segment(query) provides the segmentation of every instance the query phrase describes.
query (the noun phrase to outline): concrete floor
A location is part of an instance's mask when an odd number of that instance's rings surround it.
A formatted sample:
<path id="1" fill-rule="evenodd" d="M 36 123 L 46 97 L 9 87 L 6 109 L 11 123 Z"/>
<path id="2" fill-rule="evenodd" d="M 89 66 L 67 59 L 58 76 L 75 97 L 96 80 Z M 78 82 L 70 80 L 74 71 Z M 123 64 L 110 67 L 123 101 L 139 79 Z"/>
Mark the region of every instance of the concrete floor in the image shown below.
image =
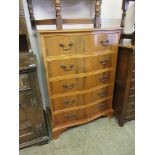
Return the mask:
<path id="1" fill-rule="evenodd" d="M 57 140 L 51 140 L 48 144 L 41 146 L 37 146 L 31 147 L 21 150 L 20 150 L 19 154 L 22 155 L 134 155 L 135 153 L 135 122 L 131 121 L 125 124 L 124 127 L 119 127 L 115 118 L 111 119 L 107 118 L 100 118 L 87 124 L 75 127 L 68 130 L 67 130 L 61 134 Z"/>

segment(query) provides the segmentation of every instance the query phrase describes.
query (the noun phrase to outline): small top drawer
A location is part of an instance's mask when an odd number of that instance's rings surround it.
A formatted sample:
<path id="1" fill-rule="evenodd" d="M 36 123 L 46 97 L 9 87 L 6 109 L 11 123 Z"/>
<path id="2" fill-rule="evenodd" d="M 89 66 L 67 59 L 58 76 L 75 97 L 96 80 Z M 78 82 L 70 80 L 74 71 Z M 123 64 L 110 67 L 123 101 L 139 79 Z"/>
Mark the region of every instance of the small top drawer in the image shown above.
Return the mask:
<path id="1" fill-rule="evenodd" d="M 32 89 L 30 87 L 29 77 L 28 74 L 20 74 L 19 77 L 19 89 L 20 91 Z"/>

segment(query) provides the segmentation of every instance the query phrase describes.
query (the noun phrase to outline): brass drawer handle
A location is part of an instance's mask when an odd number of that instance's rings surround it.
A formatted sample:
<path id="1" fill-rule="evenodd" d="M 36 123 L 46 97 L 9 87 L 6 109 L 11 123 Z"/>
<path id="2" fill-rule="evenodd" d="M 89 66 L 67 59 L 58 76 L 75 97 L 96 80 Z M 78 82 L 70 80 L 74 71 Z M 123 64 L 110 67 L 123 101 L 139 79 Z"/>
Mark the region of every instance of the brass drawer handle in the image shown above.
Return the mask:
<path id="1" fill-rule="evenodd" d="M 65 84 L 62 86 L 66 89 L 72 89 L 73 88 L 75 84 L 73 83 L 71 84 Z"/>
<path id="2" fill-rule="evenodd" d="M 76 100 L 74 99 L 70 101 L 68 100 L 64 100 L 64 103 L 65 105 L 69 105 L 74 104 Z"/>
<path id="3" fill-rule="evenodd" d="M 75 119 L 77 117 L 74 115 L 67 115 L 63 117 L 68 120 Z"/>
<path id="4" fill-rule="evenodd" d="M 104 90 L 104 91 L 98 93 L 98 96 L 103 97 L 107 96 L 107 91 Z"/>
<path id="5" fill-rule="evenodd" d="M 59 66 L 65 71 L 71 71 L 73 69 L 74 65 L 72 64 L 69 65 L 69 67 L 66 66 L 62 64 L 62 65 Z"/>
<path id="6" fill-rule="evenodd" d="M 103 77 L 99 77 L 98 79 L 100 82 L 104 82 L 104 81 L 108 80 L 108 75 L 104 75 Z"/>
<path id="7" fill-rule="evenodd" d="M 73 46 L 73 42 L 71 42 L 67 45 L 62 44 L 64 43 L 60 43 L 59 46 L 62 47 L 63 50 L 70 50 Z M 65 47 L 69 46 L 68 47 L 68 48 Z"/>
<path id="8" fill-rule="evenodd" d="M 110 41 L 109 40 L 103 41 L 103 40 L 99 42 L 103 45 L 101 46 L 108 46 Z"/>
<path id="9" fill-rule="evenodd" d="M 108 57 L 107 59 L 101 60 L 98 62 L 105 66 L 106 65 L 110 62 L 110 59 Z"/>
<path id="10" fill-rule="evenodd" d="M 99 110 L 100 110 L 103 109 L 101 110 L 105 109 L 106 105 L 105 107 L 105 103 L 104 103 L 97 105 L 96 109 L 97 108 Z"/>

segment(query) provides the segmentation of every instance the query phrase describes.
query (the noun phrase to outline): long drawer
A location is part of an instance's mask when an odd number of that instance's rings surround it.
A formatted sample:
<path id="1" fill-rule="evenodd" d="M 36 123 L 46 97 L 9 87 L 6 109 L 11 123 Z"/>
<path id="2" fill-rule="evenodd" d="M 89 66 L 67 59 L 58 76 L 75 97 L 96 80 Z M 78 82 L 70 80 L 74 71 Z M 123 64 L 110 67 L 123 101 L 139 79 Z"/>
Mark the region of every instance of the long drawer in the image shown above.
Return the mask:
<path id="1" fill-rule="evenodd" d="M 66 75 L 75 74 L 84 73 L 98 70 L 108 68 L 114 68 L 116 63 L 116 53 L 108 53 L 110 54 L 105 54 L 94 56 L 87 57 L 81 58 L 76 58 L 66 59 L 58 60 L 48 61 L 48 75 L 49 77 L 62 76 Z"/>
<path id="2" fill-rule="evenodd" d="M 108 97 L 111 97 L 113 92 L 113 83 L 112 85 L 94 90 L 93 90 L 89 92 L 84 93 L 80 92 L 80 94 L 73 95 L 73 94 L 63 97 L 55 98 L 56 99 L 51 99 L 53 110 L 54 111 L 56 111 L 70 108 L 79 106 L 84 105 L 86 105 L 99 100 L 102 100 Z"/>
<path id="3" fill-rule="evenodd" d="M 63 112 L 65 113 L 55 115 L 54 118 L 55 125 L 60 125 L 68 123 L 70 123 L 83 119 L 85 119 L 91 116 L 92 118 L 92 116 L 106 111 L 107 110 L 111 109 L 111 99 L 101 102 L 98 103 L 94 105 L 92 105 L 88 107 L 77 110 L 67 112 Z"/>
<path id="4" fill-rule="evenodd" d="M 61 80 L 53 81 L 50 82 L 50 86 L 51 92 L 50 90 L 51 95 L 53 95 L 65 93 L 71 92 L 78 91 L 91 88 L 97 86 L 113 82 L 115 77 L 114 74 L 114 70 L 109 70 L 111 71 L 108 71 L 93 75 L 89 76 L 87 76 L 79 78 L 74 78 Z"/>
<path id="5" fill-rule="evenodd" d="M 104 33 L 100 32 L 102 33 L 90 34 L 84 34 L 80 35 L 76 34 L 63 34 L 46 36 L 45 39 L 46 53 L 47 57 L 50 56 L 64 55 L 69 54 L 73 54 L 86 53 L 102 51 L 109 50 L 117 50 L 117 46 L 116 45 L 118 42 L 119 34 L 117 33 Z"/>

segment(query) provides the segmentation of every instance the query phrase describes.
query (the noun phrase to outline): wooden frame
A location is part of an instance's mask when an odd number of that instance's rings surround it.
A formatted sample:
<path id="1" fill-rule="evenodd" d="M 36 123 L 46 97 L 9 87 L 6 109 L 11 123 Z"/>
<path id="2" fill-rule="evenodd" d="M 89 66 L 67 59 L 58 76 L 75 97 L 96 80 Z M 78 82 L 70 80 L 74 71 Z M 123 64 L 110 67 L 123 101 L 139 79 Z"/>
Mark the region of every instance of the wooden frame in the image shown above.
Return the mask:
<path id="1" fill-rule="evenodd" d="M 32 0 L 27 0 L 29 13 L 30 17 L 31 25 L 33 30 L 36 29 L 37 24 L 38 25 L 56 25 L 57 29 L 62 29 L 62 25 L 65 24 L 94 24 L 94 28 L 101 28 L 101 21 L 100 17 L 101 11 L 101 6 L 102 0 L 95 0 L 95 15 L 94 19 L 88 18 L 71 19 L 62 19 L 61 12 L 61 0 L 54 0 L 55 6 L 56 18 L 54 19 L 47 19 L 35 20 L 33 10 Z"/>

